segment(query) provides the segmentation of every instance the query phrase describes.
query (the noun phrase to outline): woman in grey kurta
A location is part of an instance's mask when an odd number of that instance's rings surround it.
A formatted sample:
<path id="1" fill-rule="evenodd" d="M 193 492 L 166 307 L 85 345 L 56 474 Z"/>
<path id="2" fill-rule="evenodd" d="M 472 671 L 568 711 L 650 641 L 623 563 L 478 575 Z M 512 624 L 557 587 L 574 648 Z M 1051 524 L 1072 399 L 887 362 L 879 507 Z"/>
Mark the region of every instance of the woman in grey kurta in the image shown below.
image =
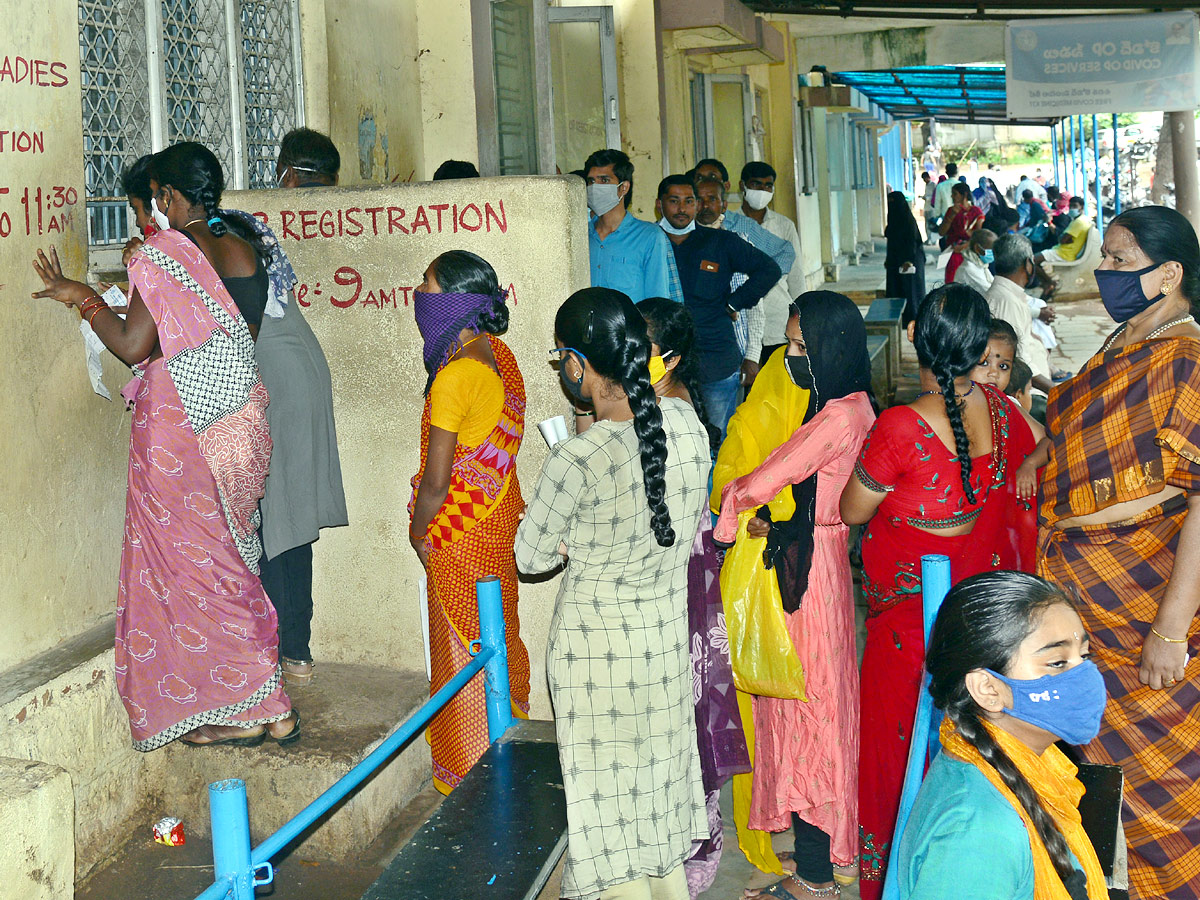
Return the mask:
<path id="1" fill-rule="evenodd" d="M 559 309 L 555 328 L 564 386 L 582 403 L 594 405 L 596 422 L 588 431 L 552 447 L 519 529 L 515 549 L 518 568 L 527 573 L 548 572 L 567 562 L 552 621 L 547 652 L 547 668 L 566 793 L 569 840 L 561 893 L 566 898 L 625 897 L 688 898 L 682 866 L 694 840 L 706 840 L 708 831 L 693 717 L 692 684 L 687 642 L 687 561 L 704 504 L 710 465 L 708 435 L 690 405 L 667 397 L 657 404 L 648 376 L 649 342 L 641 315 L 623 293 L 591 287 L 575 294 Z"/>
<path id="2" fill-rule="evenodd" d="M 267 415 L 273 446 L 271 463 L 261 504 L 263 553 L 260 563 L 262 584 L 278 613 L 280 632 L 280 656 L 284 674 L 293 685 L 311 679 L 312 547 L 322 528 L 347 525 L 348 520 L 336 440 L 331 375 L 324 352 L 291 293 L 297 278 L 272 231 L 247 212 L 227 210 L 222 213 L 240 223 L 242 228 L 254 234 L 267 255 L 268 301 L 254 350 L 261 377 L 270 397 Z"/>

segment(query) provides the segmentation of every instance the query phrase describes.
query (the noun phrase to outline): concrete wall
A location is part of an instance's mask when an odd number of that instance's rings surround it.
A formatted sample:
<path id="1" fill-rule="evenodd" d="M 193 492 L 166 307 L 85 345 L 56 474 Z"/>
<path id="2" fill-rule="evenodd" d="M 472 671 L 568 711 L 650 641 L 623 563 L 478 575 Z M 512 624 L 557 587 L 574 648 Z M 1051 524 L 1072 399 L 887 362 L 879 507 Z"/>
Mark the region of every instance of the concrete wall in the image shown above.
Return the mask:
<path id="1" fill-rule="evenodd" d="M 316 658 L 414 668 L 423 666 L 417 599 L 419 564 L 407 540 L 409 481 L 419 463 L 418 434 L 426 375 L 408 297 L 429 263 L 442 251 L 460 248 L 477 252 L 493 264 L 503 285 L 513 285 L 510 329 L 506 338 L 519 360 L 528 393 L 525 440 L 517 463 L 526 497 L 533 491 L 546 450 L 535 423 L 566 411 L 566 403 L 546 356 L 553 343 L 553 317 L 562 300 L 588 281 L 585 198 L 582 181 L 569 177 L 501 178 L 376 187 L 254 192 L 228 195 L 227 205 L 264 213 L 289 256 L 301 282 L 296 296 L 324 347 L 333 375 L 339 441 L 351 526 L 325 532 L 315 549 L 313 649 Z M 557 587 L 555 581 L 521 587 L 522 630 L 533 661 L 534 716 L 549 717 L 543 665 L 549 617 Z"/>
<path id="2" fill-rule="evenodd" d="M 71 839 L 73 814 L 70 779 L 65 771 L 53 766 L 27 760 L 0 758 L 0 832 L 5 836 L 0 845 L 0 875 L 6 896 L 28 900 L 69 900 L 73 895 L 73 843 Z"/>
<path id="3" fill-rule="evenodd" d="M 30 264 L 37 247 L 56 246 L 66 272 L 78 278 L 86 268 L 86 252 L 78 38 L 72 26 L 78 16 L 74 0 L 52 0 L 35 15 L 15 11 L 0 34 L 0 104 L 7 133 L 0 134 L 0 385 L 5 425 L 0 436 L 0 459 L 4 459 L 4 488 L 0 495 L 0 532 L 6 537 L 0 572 L 0 672 L 30 658 L 98 621 L 114 604 L 123 516 L 128 433 L 120 402 L 107 402 L 93 393 L 86 377 L 78 315 L 51 300 L 32 300 L 29 293 L 42 287 Z M 115 387 L 123 383 L 122 367 L 110 358 L 105 379 Z"/>
<path id="4" fill-rule="evenodd" d="M 825 65 L 832 71 L 876 70 L 897 67 L 925 65 L 946 65 L 1004 61 L 1004 25 L 988 23 L 952 23 L 913 27 L 897 27 L 880 30 L 866 30 L 837 34 L 819 34 L 820 27 L 828 24 L 823 17 L 788 16 L 791 32 L 795 37 L 798 71 L 807 72 L 814 65 Z"/>

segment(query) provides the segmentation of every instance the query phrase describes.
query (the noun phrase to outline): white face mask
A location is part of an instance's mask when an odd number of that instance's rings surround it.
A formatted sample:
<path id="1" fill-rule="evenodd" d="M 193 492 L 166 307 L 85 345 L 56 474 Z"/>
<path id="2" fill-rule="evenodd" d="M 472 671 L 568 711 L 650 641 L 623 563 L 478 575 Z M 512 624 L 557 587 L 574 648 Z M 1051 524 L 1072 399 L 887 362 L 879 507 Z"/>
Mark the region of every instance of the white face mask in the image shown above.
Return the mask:
<path id="1" fill-rule="evenodd" d="M 674 226 L 664 217 L 659 220 L 659 225 L 667 234 L 679 236 L 688 234 L 694 231 L 696 227 L 696 220 L 693 218 L 686 227 L 681 229 Z"/>
<path id="2" fill-rule="evenodd" d="M 715 221 L 707 225 L 697 219 L 697 223 L 702 227 L 706 227 L 716 229 L 720 229 L 723 225 L 725 219 L 725 215 L 723 212 Z"/>
<path id="3" fill-rule="evenodd" d="M 592 213 L 597 216 L 602 216 L 617 206 L 621 201 L 619 194 L 619 184 L 612 184 L 597 183 L 587 185 L 587 204 Z"/>
<path id="4" fill-rule="evenodd" d="M 156 226 L 161 230 L 167 230 L 172 227 L 167 217 L 160 209 L 157 203 L 157 199 L 152 196 L 151 212 L 151 216 Z"/>
<path id="5" fill-rule="evenodd" d="M 773 197 L 773 191 L 760 190 L 754 189 L 746 189 L 743 194 L 743 198 L 746 205 L 755 210 L 765 209 L 770 204 Z"/>

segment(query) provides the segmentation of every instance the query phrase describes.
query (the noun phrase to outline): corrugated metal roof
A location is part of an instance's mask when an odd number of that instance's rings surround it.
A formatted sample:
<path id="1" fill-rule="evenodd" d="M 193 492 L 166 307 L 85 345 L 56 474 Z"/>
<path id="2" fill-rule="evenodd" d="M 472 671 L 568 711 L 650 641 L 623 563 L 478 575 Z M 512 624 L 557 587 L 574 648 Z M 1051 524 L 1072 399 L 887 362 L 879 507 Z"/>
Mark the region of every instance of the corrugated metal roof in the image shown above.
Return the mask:
<path id="1" fill-rule="evenodd" d="M 1005 66 L 1001 65 L 973 65 L 969 66 L 919 66 L 872 71 L 830 72 L 831 81 L 854 87 L 882 107 L 896 119 L 917 119 L 936 118 L 941 121 L 980 124 L 1050 124 L 1055 119 L 1009 119 L 1006 108 Z"/>

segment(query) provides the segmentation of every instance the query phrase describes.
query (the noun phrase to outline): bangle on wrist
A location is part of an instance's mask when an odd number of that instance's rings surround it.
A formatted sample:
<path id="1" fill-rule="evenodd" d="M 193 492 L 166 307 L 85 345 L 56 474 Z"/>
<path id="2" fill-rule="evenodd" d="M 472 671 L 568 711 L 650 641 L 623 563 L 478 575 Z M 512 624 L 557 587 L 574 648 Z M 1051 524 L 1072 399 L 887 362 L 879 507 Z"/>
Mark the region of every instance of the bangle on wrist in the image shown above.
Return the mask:
<path id="1" fill-rule="evenodd" d="M 1165 642 L 1175 644 L 1185 644 L 1189 641 L 1187 637 L 1181 639 L 1174 639 L 1166 636 L 1160 632 L 1155 627 L 1151 626 L 1151 633 Z"/>
<path id="2" fill-rule="evenodd" d="M 574 413 L 575 417 L 594 417 L 594 411 L 583 411 L 575 410 Z"/>
<path id="3" fill-rule="evenodd" d="M 106 304 L 101 304 L 92 310 L 88 318 L 88 323 L 89 327 L 92 326 L 93 321 L 97 314 L 101 311 L 108 308 Z"/>
<path id="4" fill-rule="evenodd" d="M 414 532 L 410 525 L 409 532 L 410 542 L 416 542 L 425 540 L 427 532 L 419 535 Z"/>

